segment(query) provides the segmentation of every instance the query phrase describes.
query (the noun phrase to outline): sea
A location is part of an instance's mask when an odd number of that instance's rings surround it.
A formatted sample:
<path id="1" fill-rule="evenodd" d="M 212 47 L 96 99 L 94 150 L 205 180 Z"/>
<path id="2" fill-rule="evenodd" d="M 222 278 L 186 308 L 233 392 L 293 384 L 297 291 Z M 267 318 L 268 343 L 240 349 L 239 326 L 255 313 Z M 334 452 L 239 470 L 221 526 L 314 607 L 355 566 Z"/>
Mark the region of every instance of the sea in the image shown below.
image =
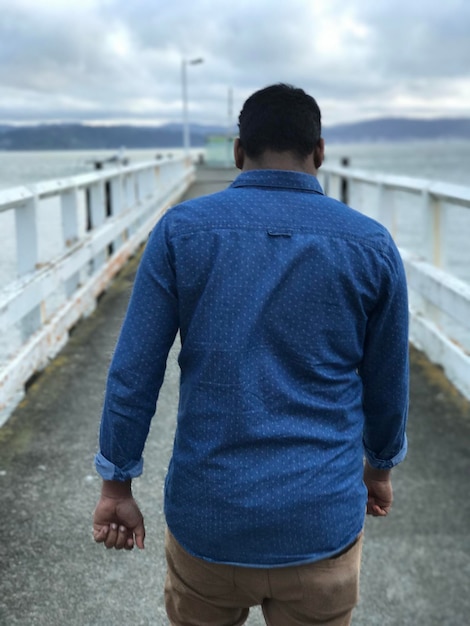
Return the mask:
<path id="1" fill-rule="evenodd" d="M 387 173 L 437 180 L 466 186 L 470 186 L 470 141 L 429 140 L 417 142 L 406 142 L 331 144 L 326 146 L 326 162 L 333 164 L 340 163 L 341 159 L 348 158 L 350 167 Z M 94 167 L 94 162 L 116 156 L 112 151 L 90 151 L 30 151 L 20 152 L 14 151 L 0 152 L 0 189 L 4 189 L 51 179 L 66 177 L 92 171 Z M 182 154 L 181 148 L 166 148 L 151 150 L 125 150 L 125 156 L 133 163 L 170 155 L 174 157 Z M 205 150 L 193 149 L 193 154 L 196 158 Z"/>

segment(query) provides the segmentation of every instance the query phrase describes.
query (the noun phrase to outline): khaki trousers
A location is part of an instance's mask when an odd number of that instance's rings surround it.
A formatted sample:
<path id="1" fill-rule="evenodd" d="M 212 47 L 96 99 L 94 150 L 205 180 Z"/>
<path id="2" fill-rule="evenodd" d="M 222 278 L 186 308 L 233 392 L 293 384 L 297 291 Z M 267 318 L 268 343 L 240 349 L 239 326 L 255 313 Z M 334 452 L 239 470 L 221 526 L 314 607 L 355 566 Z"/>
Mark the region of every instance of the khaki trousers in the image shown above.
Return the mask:
<path id="1" fill-rule="evenodd" d="M 249 568 L 206 562 L 187 553 L 178 543 L 168 530 L 166 540 L 166 554 L 168 567 L 165 585 L 165 600 L 167 613 L 172 626 L 238 626 L 245 623 L 251 606 L 261 606 L 267 626 L 305 626 L 310 625 L 349 626 L 353 609 L 358 602 L 360 564 L 362 548 L 362 533 L 352 545 L 336 557 L 304 565 L 275 568 Z"/>

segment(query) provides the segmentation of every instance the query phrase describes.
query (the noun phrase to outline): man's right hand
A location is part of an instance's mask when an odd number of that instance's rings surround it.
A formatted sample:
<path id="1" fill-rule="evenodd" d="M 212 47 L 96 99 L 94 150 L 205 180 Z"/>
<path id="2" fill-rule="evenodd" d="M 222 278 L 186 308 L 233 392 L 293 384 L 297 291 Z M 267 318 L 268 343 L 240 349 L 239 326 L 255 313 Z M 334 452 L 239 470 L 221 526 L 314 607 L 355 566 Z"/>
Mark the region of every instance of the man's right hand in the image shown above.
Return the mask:
<path id="1" fill-rule="evenodd" d="M 93 535 L 96 543 L 103 543 L 108 548 L 132 550 L 135 544 L 140 549 L 144 549 L 145 528 L 142 514 L 132 494 L 129 481 L 125 483 L 114 481 L 103 481 L 102 493 L 94 512 L 93 521 Z"/>

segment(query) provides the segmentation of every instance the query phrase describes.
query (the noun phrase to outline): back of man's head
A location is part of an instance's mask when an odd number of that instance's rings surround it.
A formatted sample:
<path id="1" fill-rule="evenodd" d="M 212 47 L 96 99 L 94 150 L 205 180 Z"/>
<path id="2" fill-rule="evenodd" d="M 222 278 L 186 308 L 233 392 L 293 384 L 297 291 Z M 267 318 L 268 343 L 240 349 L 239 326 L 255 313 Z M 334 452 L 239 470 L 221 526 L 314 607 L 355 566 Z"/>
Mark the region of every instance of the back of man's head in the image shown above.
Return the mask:
<path id="1" fill-rule="evenodd" d="M 305 93 L 302 89 L 281 83 L 267 87 L 256 92 L 247 99 L 239 115 L 239 130 L 240 144 L 249 158 L 256 159 L 267 150 L 278 152 L 291 152 L 297 155 L 302 160 L 313 152 L 321 137 L 321 115 L 320 110 L 314 98 Z"/>

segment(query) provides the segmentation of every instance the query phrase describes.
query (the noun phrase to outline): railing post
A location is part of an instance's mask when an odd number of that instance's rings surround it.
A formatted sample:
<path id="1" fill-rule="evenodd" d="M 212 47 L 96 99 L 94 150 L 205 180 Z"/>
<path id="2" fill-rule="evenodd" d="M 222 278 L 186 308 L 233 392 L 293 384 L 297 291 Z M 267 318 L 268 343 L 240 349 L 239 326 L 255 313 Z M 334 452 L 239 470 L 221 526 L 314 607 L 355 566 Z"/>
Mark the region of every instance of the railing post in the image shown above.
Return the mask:
<path id="1" fill-rule="evenodd" d="M 19 207 L 15 210 L 15 218 L 17 254 L 17 270 L 20 277 L 35 271 L 38 263 L 37 211 L 39 202 L 37 197 L 35 196 L 26 202 L 26 204 Z M 26 341 L 41 325 L 41 305 L 37 305 L 30 310 L 19 322 L 22 336 L 22 341 Z"/>
<path id="2" fill-rule="evenodd" d="M 17 267 L 18 275 L 21 276 L 35 270 L 38 262 L 37 218 L 38 200 L 36 196 L 27 201 L 25 205 L 21 206 L 15 210 L 16 241 L 17 247 Z"/>
<path id="3" fill-rule="evenodd" d="M 153 178 L 153 169 L 154 168 L 150 167 L 149 168 L 145 170 L 145 193 L 148 197 L 154 193 Z"/>
<path id="4" fill-rule="evenodd" d="M 123 179 L 121 174 L 118 176 L 113 178 L 110 182 L 110 200 L 111 216 L 115 216 L 122 212 L 124 208 Z M 124 237 L 122 233 L 113 241 L 113 252 L 121 246 L 124 241 Z"/>
<path id="5" fill-rule="evenodd" d="M 90 210 L 91 228 L 92 230 L 97 228 L 103 224 L 105 220 L 105 208 L 104 187 L 104 183 L 102 181 L 95 183 L 90 187 Z M 92 272 L 94 272 L 102 266 L 105 262 L 106 257 L 105 250 L 94 255 Z"/>
<path id="6" fill-rule="evenodd" d="M 136 176 L 135 172 L 130 172 L 126 179 L 126 187 L 125 187 L 127 203 L 131 206 L 135 206 L 138 200 Z M 129 226 L 128 231 L 128 236 L 131 237 L 134 233 L 136 229 L 135 223 Z"/>
<path id="7" fill-rule="evenodd" d="M 104 197 L 103 190 L 103 182 L 97 182 L 92 185 L 90 189 L 90 204 L 91 218 L 92 228 L 98 227 L 104 223 L 105 215 Z"/>
<path id="8" fill-rule="evenodd" d="M 346 175 L 341 177 L 340 192 L 340 201 L 347 205 L 349 204 L 349 180 Z M 343 157 L 341 160 L 341 167 L 349 167 L 350 163 L 350 159 L 347 157 Z"/>
<path id="9" fill-rule="evenodd" d="M 393 194 L 393 190 L 389 190 L 387 194 L 387 188 L 383 183 L 379 183 L 378 199 L 379 205 L 379 220 L 387 229 L 390 233 L 393 239 L 396 241 L 398 235 L 397 230 L 397 224 L 394 199 Z"/>
<path id="10" fill-rule="evenodd" d="M 434 266 L 442 268 L 444 261 L 442 211 L 441 203 L 439 198 L 429 193 L 428 189 L 423 189 L 422 194 L 422 202 L 424 206 L 424 218 L 425 224 L 424 228 L 425 240 L 425 257 L 428 262 Z M 442 312 L 426 299 L 423 299 L 421 309 L 425 318 L 432 320 L 436 325 L 441 326 L 443 322 Z"/>
<path id="11" fill-rule="evenodd" d="M 440 199 L 433 195 L 432 196 L 426 188 L 422 193 L 422 201 L 424 205 L 425 215 L 425 254 L 428 261 L 438 267 L 443 267 L 445 262 L 444 256 L 443 235 L 443 213 Z"/>
<path id="12" fill-rule="evenodd" d="M 140 203 L 142 200 L 143 195 L 142 192 L 142 186 L 143 188 L 142 181 L 142 172 L 139 171 L 134 174 L 135 197 L 135 199 L 136 203 Z"/>
<path id="13" fill-rule="evenodd" d="M 76 187 L 61 194 L 60 200 L 61 204 L 62 233 L 63 237 L 64 247 L 66 249 L 70 247 L 79 240 L 78 210 L 78 193 Z M 76 272 L 65 281 L 65 294 L 68 299 L 75 290 L 76 290 L 80 282 L 80 272 Z"/>
<path id="14" fill-rule="evenodd" d="M 325 172 L 324 174 L 323 172 L 323 190 L 325 195 L 327 196 L 329 195 L 330 187 L 330 174 L 329 172 Z"/>
<path id="15" fill-rule="evenodd" d="M 78 194 L 76 189 L 73 189 L 61 194 L 61 206 L 62 228 L 64 247 L 67 248 L 74 244 L 78 239 L 79 234 L 78 225 Z"/>

